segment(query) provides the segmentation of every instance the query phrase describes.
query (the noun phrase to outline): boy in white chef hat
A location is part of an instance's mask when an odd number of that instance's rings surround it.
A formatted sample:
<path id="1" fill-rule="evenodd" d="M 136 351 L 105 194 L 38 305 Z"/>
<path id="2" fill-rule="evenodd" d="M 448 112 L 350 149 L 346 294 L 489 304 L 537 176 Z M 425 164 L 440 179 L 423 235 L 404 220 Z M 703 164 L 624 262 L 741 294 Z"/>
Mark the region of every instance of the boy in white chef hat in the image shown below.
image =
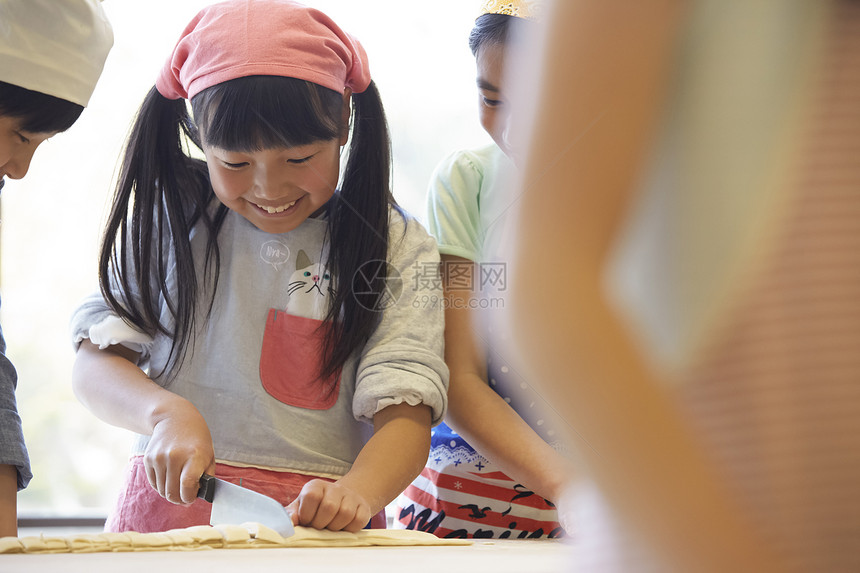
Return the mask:
<path id="1" fill-rule="evenodd" d="M 112 29 L 98 0 L 0 0 L 0 190 L 6 179 L 20 179 L 27 173 L 34 151 L 44 140 L 69 128 L 80 116 L 94 89 L 113 41 Z M 5 355 L 6 346 L 0 328 L 0 536 L 17 535 L 16 493 L 27 485 L 32 476 L 15 399 L 17 376 L 14 368 Z"/>

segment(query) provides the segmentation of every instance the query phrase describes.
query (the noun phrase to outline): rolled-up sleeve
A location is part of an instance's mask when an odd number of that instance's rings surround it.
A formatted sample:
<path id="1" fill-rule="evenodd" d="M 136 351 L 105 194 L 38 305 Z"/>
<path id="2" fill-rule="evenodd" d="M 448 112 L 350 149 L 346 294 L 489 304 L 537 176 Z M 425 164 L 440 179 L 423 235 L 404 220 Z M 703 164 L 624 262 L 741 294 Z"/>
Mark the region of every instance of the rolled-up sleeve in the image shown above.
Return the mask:
<path id="1" fill-rule="evenodd" d="M 439 277 L 439 256 L 435 241 L 416 221 L 410 219 L 404 232 L 402 219 L 393 213 L 391 228 L 390 268 L 387 280 L 391 296 L 380 309 L 382 315 L 379 325 L 367 344 L 357 367 L 356 386 L 353 402 L 353 413 L 358 420 L 372 421 L 374 414 L 389 405 L 406 402 L 412 405 L 425 404 L 431 407 L 434 426 L 444 418 L 447 406 L 448 369 L 444 361 L 444 314 L 441 284 Z"/>
<path id="2" fill-rule="evenodd" d="M 70 326 L 73 343 L 76 349 L 85 338 L 103 349 L 113 345 L 120 344 L 140 354 L 139 364 L 147 362 L 153 342 L 153 338 L 125 322 L 110 308 L 100 293 L 94 293 L 89 296 L 76 308 L 71 317 Z"/>

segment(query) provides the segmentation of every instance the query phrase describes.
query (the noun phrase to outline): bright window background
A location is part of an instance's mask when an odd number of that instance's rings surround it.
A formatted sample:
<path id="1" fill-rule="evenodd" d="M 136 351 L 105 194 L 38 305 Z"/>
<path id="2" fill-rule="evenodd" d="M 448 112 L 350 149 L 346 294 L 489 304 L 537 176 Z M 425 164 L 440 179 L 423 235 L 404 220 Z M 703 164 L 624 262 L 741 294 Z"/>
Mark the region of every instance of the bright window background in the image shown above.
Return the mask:
<path id="1" fill-rule="evenodd" d="M 41 145 L 24 181 L 7 181 L 2 198 L 2 223 L 0 227 L 0 291 L 2 295 L 2 325 L 11 358 L 19 373 L 18 401 L 35 476 L 28 489 L 19 495 L 20 516 L 101 514 L 114 500 L 132 439 L 129 433 L 101 422 L 79 404 L 72 394 L 69 378 L 74 355 L 68 333 L 68 318 L 80 299 L 96 288 L 96 262 L 100 234 L 122 145 L 133 115 L 186 23 L 208 0 L 105 0 L 104 7 L 114 27 L 115 44 L 90 105 L 72 129 Z M 395 196 L 404 207 L 423 220 L 425 191 L 434 166 L 451 151 L 490 141 L 478 126 L 474 62 L 466 41 L 481 2 L 477 0 L 439 0 L 429 3 L 406 0 L 306 0 L 307 4 L 318 7 L 362 41 L 368 53 L 372 72 L 386 106 L 393 140 Z"/>

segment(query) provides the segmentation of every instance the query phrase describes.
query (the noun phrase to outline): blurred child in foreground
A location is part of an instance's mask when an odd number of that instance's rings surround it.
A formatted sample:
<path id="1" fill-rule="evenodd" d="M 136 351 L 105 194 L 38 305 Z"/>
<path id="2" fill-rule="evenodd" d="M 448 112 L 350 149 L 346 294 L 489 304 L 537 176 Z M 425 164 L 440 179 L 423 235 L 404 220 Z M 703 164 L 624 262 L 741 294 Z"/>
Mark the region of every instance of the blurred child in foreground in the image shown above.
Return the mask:
<path id="1" fill-rule="evenodd" d="M 587 478 L 562 501 L 561 511 L 579 520 L 574 571 L 850 571 L 860 567 L 860 447 L 860 352 L 860 160 L 860 3 L 855 0 L 731 2 L 653 0 L 648 2 L 553 3 L 539 66 L 520 67 L 533 114 L 525 119 L 531 143 L 514 210 L 522 217 L 512 292 L 517 347 L 577 434 L 572 444 L 581 453 Z M 557 270 L 540 299 L 532 297 L 532 268 Z"/>

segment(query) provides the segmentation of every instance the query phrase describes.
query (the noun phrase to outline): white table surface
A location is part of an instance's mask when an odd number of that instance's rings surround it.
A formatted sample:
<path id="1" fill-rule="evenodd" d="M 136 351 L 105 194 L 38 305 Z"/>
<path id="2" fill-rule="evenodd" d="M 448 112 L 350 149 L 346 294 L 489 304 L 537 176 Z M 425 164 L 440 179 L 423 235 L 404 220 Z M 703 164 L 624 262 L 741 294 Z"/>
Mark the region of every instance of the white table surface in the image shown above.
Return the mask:
<path id="1" fill-rule="evenodd" d="M 554 573 L 568 570 L 567 564 L 570 547 L 559 541 L 545 540 L 477 540 L 473 546 L 386 547 L 330 548 L 218 549 L 213 550 L 184 552 L 176 551 L 129 553 L 57 554 L 38 555 L 16 554 L 0 555 L 0 572 L 127 573 L 169 573 L 175 571 L 186 573 L 252 572 L 275 571 L 286 573 L 312 572 L 381 573 L 391 572 L 416 573 Z"/>

